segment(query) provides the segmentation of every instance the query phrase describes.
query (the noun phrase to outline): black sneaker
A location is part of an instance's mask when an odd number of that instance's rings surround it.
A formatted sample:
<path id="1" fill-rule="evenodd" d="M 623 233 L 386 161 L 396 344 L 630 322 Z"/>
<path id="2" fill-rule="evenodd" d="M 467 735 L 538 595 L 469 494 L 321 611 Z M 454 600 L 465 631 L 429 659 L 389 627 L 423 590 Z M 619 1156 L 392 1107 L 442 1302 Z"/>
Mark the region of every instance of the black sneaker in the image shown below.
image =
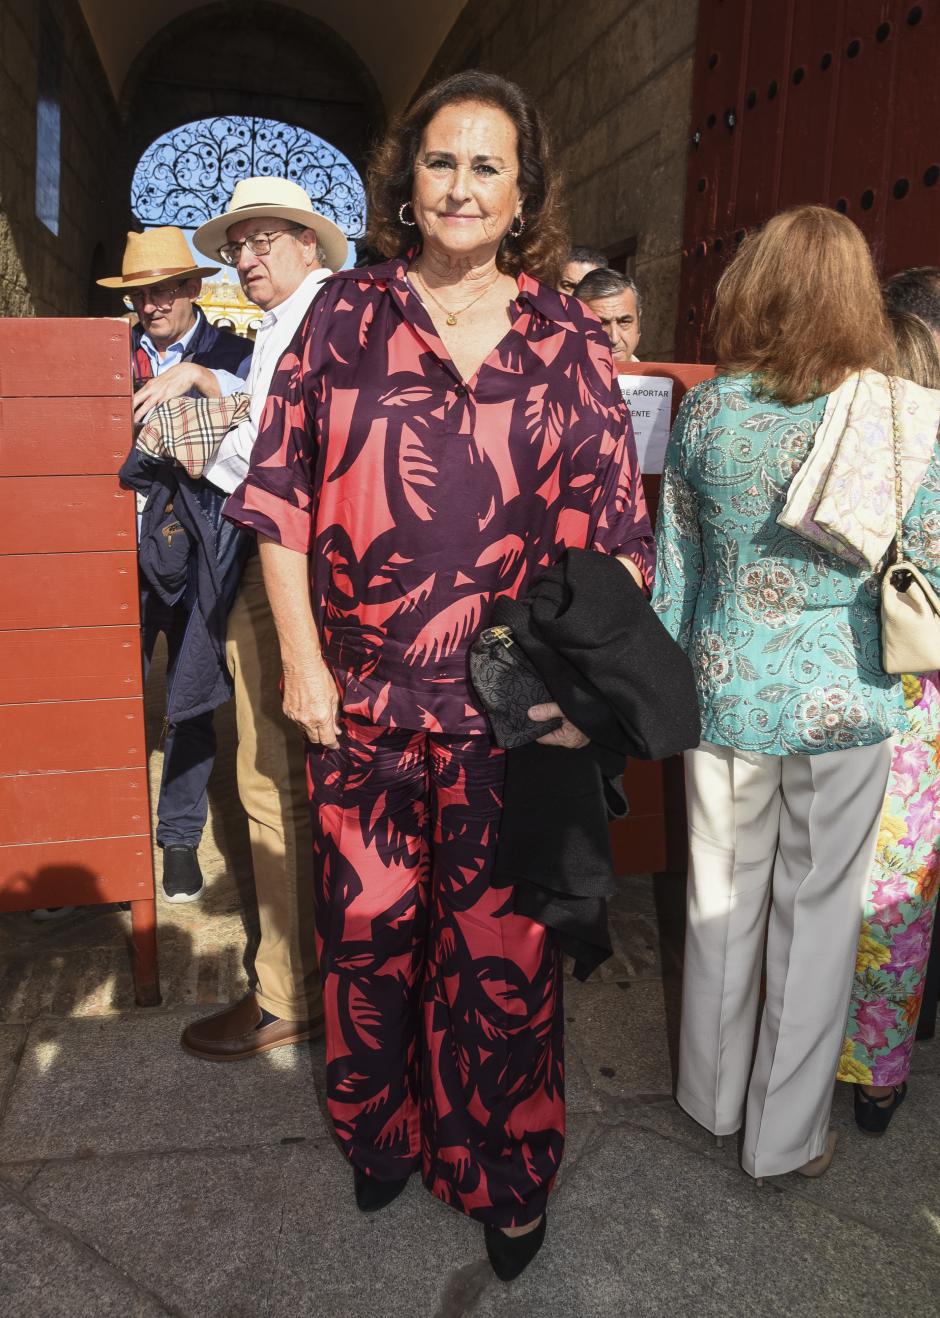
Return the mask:
<path id="1" fill-rule="evenodd" d="M 164 895 L 167 901 L 175 903 L 184 903 L 196 900 L 200 897 L 204 889 L 204 881 L 194 847 L 171 845 L 164 848 L 162 885 Z"/>

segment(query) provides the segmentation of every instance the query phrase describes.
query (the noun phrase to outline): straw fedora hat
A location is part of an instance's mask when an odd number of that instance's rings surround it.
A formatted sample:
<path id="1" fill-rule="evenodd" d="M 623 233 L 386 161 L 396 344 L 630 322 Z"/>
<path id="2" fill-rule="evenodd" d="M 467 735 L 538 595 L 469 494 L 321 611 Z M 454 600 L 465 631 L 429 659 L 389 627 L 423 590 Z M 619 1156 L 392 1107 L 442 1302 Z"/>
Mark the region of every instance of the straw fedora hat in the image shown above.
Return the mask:
<path id="1" fill-rule="evenodd" d="M 206 267 L 196 266 L 184 234 L 178 227 L 162 226 L 142 233 L 128 232 L 120 276 L 97 279 L 97 283 L 103 287 L 119 289 L 131 289 L 149 286 L 172 277 L 200 277 L 218 273 L 219 266 Z"/>
<path id="2" fill-rule="evenodd" d="M 314 229 L 326 256 L 326 264 L 333 272 L 342 268 L 348 254 L 348 243 L 345 234 L 335 223 L 314 210 L 309 198 L 301 186 L 287 179 L 276 177 L 254 177 L 240 180 L 234 189 L 228 211 L 202 225 L 194 234 L 193 245 L 211 259 L 218 259 L 219 250 L 226 241 L 228 228 L 241 221 L 257 218 L 279 218 Z"/>

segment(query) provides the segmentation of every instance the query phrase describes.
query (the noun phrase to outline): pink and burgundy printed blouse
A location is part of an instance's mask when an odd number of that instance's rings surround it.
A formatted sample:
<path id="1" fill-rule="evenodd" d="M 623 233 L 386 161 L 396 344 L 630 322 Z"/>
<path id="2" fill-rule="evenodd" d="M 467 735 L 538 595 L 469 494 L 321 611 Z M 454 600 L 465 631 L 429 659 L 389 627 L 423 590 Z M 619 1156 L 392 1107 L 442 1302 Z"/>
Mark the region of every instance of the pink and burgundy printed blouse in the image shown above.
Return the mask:
<path id="1" fill-rule="evenodd" d="M 572 546 L 629 556 L 652 584 L 652 541 L 629 415 L 613 377 L 610 352 L 597 320 L 581 305 L 522 274 L 506 334 L 469 382 L 461 378 L 399 260 L 340 273 L 328 281 L 276 369 L 247 478 L 225 505 L 228 518 L 309 557 L 312 595 L 324 653 L 340 684 L 343 711 L 383 725 L 461 734 L 487 732 L 486 721 L 468 687 L 467 652 L 499 594 L 521 595 L 534 575 Z"/>

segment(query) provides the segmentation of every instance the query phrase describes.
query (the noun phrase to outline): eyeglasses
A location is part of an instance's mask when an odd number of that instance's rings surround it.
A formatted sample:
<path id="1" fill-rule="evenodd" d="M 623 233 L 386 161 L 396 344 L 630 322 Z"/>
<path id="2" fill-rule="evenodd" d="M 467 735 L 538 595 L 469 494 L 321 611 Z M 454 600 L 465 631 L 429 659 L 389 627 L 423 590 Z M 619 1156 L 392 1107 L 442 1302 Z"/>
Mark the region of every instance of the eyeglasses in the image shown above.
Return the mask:
<path id="1" fill-rule="evenodd" d="M 129 309 L 136 309 L 150 301 L 157 309 L 168 309 L 189 280 L 187 279 L 170 286 L 154 287 L 149 286 L 131 291 L 123 297 L 124 305 Z"/>
<path id="2" fill-rule="evenodd" d="M 237 264 L 243 247 L 247 247 L 250 253 L 257 256 L 263 256 L 270 253 L 273 241 L 286 234 L 301 232 L 304 226 L 293 225 L 289 228 L 273 231 L 261 231 L 239 242 L 231 242 L 224 245 L 218 250 L 218 255 L 226 264 L 233 266 Z"/>

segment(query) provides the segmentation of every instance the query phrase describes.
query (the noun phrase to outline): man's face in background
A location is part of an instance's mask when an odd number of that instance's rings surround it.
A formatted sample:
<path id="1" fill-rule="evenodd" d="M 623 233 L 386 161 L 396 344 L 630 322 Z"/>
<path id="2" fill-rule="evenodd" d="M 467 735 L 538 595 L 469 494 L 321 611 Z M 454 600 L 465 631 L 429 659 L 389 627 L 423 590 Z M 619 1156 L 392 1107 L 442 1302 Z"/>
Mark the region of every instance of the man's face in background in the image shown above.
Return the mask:
<path id="1" fill-rule="evenodd" d="M 593 262 L 569 261 L 563 267 L 557 288 L 557 291 L 567 295 L 572 295 L 576 286 L 585 275 L 594 269 L 604 268 Z"/>
<path id="2" fill-rule="evenodd" d="M 609 339 L 613 356 L 627 361 L 634 355 L 640 336 L 640 318 L 634 290 L 625 288 L 620 294 L 586 301 L 586 305 L 598 316 Z"/>

